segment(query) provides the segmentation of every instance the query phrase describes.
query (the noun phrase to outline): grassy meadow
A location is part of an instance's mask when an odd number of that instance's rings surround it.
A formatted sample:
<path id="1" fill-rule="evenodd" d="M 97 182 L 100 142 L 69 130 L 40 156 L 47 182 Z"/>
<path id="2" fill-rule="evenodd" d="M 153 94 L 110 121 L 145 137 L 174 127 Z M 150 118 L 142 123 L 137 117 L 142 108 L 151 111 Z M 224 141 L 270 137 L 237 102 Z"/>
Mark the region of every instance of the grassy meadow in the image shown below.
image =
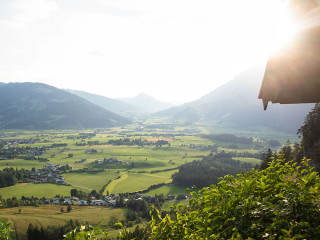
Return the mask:
<path id="1" fill-rule="evenodd" d="M 65 196 L 69 195 L 71 187 L 89 191 L 94 190 L 101 191 L 106 184 L 105 192 L 114 193 L 134 192 L 148 189 L 152 185 L 163 183 L 170 183 L 172 174 L 177 171 L 180 165 L 196 160 L 200 160 L 211 152 L 210 150 L 201 150 L 196 147 L 219 144 L 218 151 L 230 152 L 234 151 L 255 153 L 260 151 L 250 148 L 244 148 L 234 149 L 228 148 L 228 143 L 216 142 L 206 138 L 202 138 L 199 133 L 210 133 L 206 127 L 199 126 L 196 133 L 184 133 L 186 128 L 178 127 L 170 132 L 165 129 L 153 129 L 149 131 L 139 132 L 130 127 L 106 129 L 97 131 L 89 130 L 80 131 L 76 130 L 44 131 L 19 131 L 15 133 L 17 139 L 39 139 L 33 144 L 19 144 L 19 147 L 46 147 L 46 152 L 39 157 L 48 159 L 48 163 L 72 166 L 72 171 L 62 172 L 63 180 L 73 186 L 60 186 L 52 184 L 19 184 L 8 188 L 0 189 L 0 195 L 4 198 L 15 196 L 26 196 L 49 197 L 58 194 Z M 0 160 L 0 169 L 8 167 L 30 169 L 39 169 L 46 165 L 46 162 L 35 160 L 25 160 L 21 158 Z M 135 145 L 111 145 L 107 141 L 114 140 L 126 138 L 131 140 L 138 139 L 146 140 L 150 143 L 155 143 L 160 140 L 169 141 L 162 146 L 150 145 L 139 146 Z M 237 158 L 237 160 L 248 162 L 254 165 L 259 164 L 260 160 L 251 158 Z M 122 163 L 98 163 L 108 158 L 115 158 L 122 161 Z M 159 192 L 170 192 L 163 186 Z M 92 149 L 97 150 L 93 153 L 89 153 Z M 94 134 L 88 137 L 83 134 Z M 52 147 L 54 143 L 61 145 Z M 46 191 L 50 187 L 50 194 Z M 91 144 L 95 142 L 100 145 Z M 157 191 L 153 189 L 150 193 Z"/>
<path id="2" fill-rule="evenodd" d="M 77 221 L 85 226 L 86 222 L 93 226 L 97 226 L 109 232 L 114 236 L 119 236 L 119 231 L 111 228 L 108 223 L 111 216 L 118 217 L 119 221 L 125 218 L 124 216 L 125 212 L 123 209 L 118 209 L 101 207 L 97 206 L 72 206 L 72 210 L 68 213 L 66 211 L 66 206 L 56 205 L 42 205 L 38 207 L 24 206 L 9 208 L 0 209 L 0 220 L 7 219 L 14 222 L 14 227 L 20 240 L 27 239 L 27 229 L 30 222 L 35 226 L 42 227 L 46 227 L 49 225 L 65 225 L 69 220 Z M 62 206 L 66 212 L 63 213 L 60 212 Z M 21 214 L 19 214 L 19 209 L 21 209 Z"/>
<path id="3" fill-rule="evenodd" d="M 33 196 L 39 198 L 44 197 L 49 198 L 53 198 L 58 194 L 62 196 L 69 196 L 72 188 L 74 188 L 87 192 L 89 191 L 87 189 L 69 186 L 60 185 L 45 183 L 38 184 L 30 183 L 21 183 L 16 185 L 8 187 L 2 188 L 0 188 L 0 195 L 5 199 L 14 197 L 21 198 L 22 196 L 29 197 Z"/>

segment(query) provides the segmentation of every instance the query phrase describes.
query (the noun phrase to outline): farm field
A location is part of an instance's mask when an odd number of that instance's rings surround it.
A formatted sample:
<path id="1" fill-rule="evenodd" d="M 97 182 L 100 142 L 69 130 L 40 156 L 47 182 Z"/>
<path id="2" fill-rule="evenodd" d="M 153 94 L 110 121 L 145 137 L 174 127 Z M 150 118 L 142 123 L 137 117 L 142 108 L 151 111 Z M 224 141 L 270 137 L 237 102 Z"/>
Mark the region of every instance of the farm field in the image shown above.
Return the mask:
<path id="1" fill-rule="evenodd" d="M 58 194 L 62 196 L 70 196 L 70 192 L 73 188 L 88 192 L 86 189 L 69 186 L 67 186 L 52 184 L 43 183 L 43 184 L 26 183 L 23 183 L 12 186 L 3 188 L 0 188 L 0 194 L 4 199 L 15 197 L 20 198 L 23 196 L 28 197 L 32 197 L 32 196 L 40 198 L 43 197 L 49 198 L 53 198 Z"/>
<path id="2" fill-rule="evenodd" d="M 168 176 L 158 174 L 144 173 L 129 173 L 127 174 L 122 176 L 114 187 L 113 185 L 112 188 L 108 186 L 106 189 L 107 190 L 111 193 L 120 193 L 133 192 L 145 190 L 152 185 L 156 185 L 162 183 L 170 183 L 171 181 L 171 175 L 166 175 Z"/>
<path id="3" fill-rule="evenodd" d="M 119 236 L 119 231 L 111 228 L 108 223 L 111 216 L 116 217 L 119 221 L 125 218 L 124 216 L 125 212 L 123 209 L 119 209 L 109 208 L 94 206 L 72 206 L 72 210 L 69 212 L 60 213 L 61 206 L 57 205 L 43 205 L 38 207 L 24 206 L 9 208 L 0 209 L 0 220 L 7 219 L 14 222 L 14 227 L 17 233 L 20 240 L 28 239 L 26 237 L 27 229 L 30 222 L 35 226 L 42 227 L 46 227 L 49 225 L 62 225 L 66 224 L 69 220 L 77 221 L 81 224 L 85 225 L 87 222 L 92 225 L 100 227 L 102 229 L 109 231 L 111 235 L 115 236 Z M 19 214 L 19 209 L 21 209 L 21 214 Z M 66 206 L 63 207 L 66 209 Z"/>
<path id="4" fill-rule="evenodd" d="M 164 194 L 165 196 L 170 195 L 177 195 L 181 193 L 185 193 L 185 189 L 186 188 L 177 186 L 171 185 L 165 185 L 167 186 L 162 186 L 156 189 L 153 189 L 143 194 L 153 196 L 156 194 Z"/>
<path id="5" fill-rule="evenodd" d="M 97 190 L 101 190 L 106 183 L 113 180 L 120 175 L 114 171 L 108 170 L 107 171 L 97 172 L 73 172 L 62 174 L 62 175 L 65 179 L 65 181 L 69 183 L 73 186 L 77 186 L 84 189 L 91 190 L 95 189 Z"/>
<path id="6" fill-rule="evenodd" d="M 253 139 L 252 144 L 235 143 L 220 140 L 216 141 L 202 135 L 211 133 L 211 131 L 203 126 L 195 127 L 191 130 L 183 127 L 178 127 L 174 129 L 153 129 L 142 131 L 137 131 L 131 126 L 124 128 L 101 129 L 97 130 L 21 131 L 0 132 L 6 136 L 0 139 L 0 170 L 11 167 L 15 170 L 25 169 L 33 173 L 31 182 L 27 183 L 21 181 L 12 186 L 0 188 L 0 195 L 4 204 L 6 199 L 15 197 L 20 200 L 22 197 L 53 198 L 57 195 L 64 197 L 70 197 L 72 189 L 86 195 L 86 201 L 94 194 L 98 194 L 97 199 L 103 199 L 107 195 L 112 195 L 113 199 L 120 194 L 124 194 L 124 198 L 136 196 L 135 192 L 143 192 L 143 196 L 168 195 L 178 195 L 185 192 L 185 187 L 174 186 L 172 175 L 178 172 L 181 165 L 202 159 L 210 154 L 214 155 L 222 152 L 228 154 L 238 154 L 232 159 L 252 164 L 253 167 L 260 164 L 259 152 L 268 147 L 266 140 Z M 119 221 L 127 219 L 128 212 L 135 212 L 134 209 L 91 206 L 72 206 L 72 212 L 60 213 L 61 207 L 68 207 L 61 205 L 40 205 L 39 207 L 23 206 L 0 209 L 0 219 L 7 219 L 12 220 L 20 239 L 25 239 L 28 226 L 30 222 L 34 225 L 46 227 L 48 225 L 62 225 L 71 219 L 83 223 L 87 222 L 108 231 L 110 237 L 119 237 L 119 231 L 109 227 L 110 216 L 115 216 Z M 170 210 L 171 205 L 188 204 L 188 200 L 178 200 L 174 201 L 165 201 L 162 207 L 163 210 Z M 60 170 L 49 173 L 53 178 L 49 180 L 44 180 L 43 171 L 47 171 L 49 166 Z M 145 220 L 141 213 L 136 213 L 135 220 L 140 219 L 138 223 L 143 225 Z M 133 229 L 137 224 L 133 219 L 129 228 Z"/>
<path id="7" fill-rule="evenodd" d="M 42 186 L 50 187 L 52 194 L 68 195 L 71 188 L 77 188 L 88 191 L 94 190 L 101 191 L 105 186 L 104 193 L 117 193 L 134 192 L 148 189 L 152 185 L 164 183 L 170 183 L 172 174 L 178 170 L 177 168 L 183 164 L 196 160 L 200 160 L 211 152 L 210 147 L 218 144 L 218 151 L 258 153 L 258 150 L 243 144 L 239 144 L 238 149 L 228 148 L 228 142 L 215 141 L 202 137 L 200 132 L 209 133 L 208 129 L 202 126 L 194 133 L 184 133 L 184 127 L 178 127 L 174 130 L 154 129 L 142 132 L 136 131 L 130 127 L 124 128 L 115 128 L 96 131 L 92 130 L 81 131 L 77 130 L 43 131 L 26 131 L 10 132 L 3 139 L 11 139 L 9 134 L 14 134 L 14 139 L 37 139 L 32 143 L 23 142 L 17 146 L 24 148 L 45 148 L 45 152 L 28 160 L 18 156 L 14 158 L 0 160 L 0 169 L 11 167 L 18 169 L 40 169 L 48 164 L 68 166 L 70 169 L 61 172 L 64 181 L 73 186 L 58 187 L 54 184 L 37 186 L 29 185 L 18 185 L 5 189 L 0 189 L 0 194 L 3 198 L 33 194 L 40 197 L 41 193 L 45 197 L 51 195 L 41 190 Z M 239 157 L 235 159 L 255 165 L 260 163 L 259 159 L 244 157 Z M 128 144 L 111 144 L 113 142 L 126 140 Z M 110 163 L 106 159 L 117 159 L 117 163 Z M 132 144 L 136 141 L 144 142 L 140 145 Z M 163 192 L 172 191 L 168 189 Z M 153 189 L 150 193 L 157 191 Z M 163 141 L 161 145 L 157 143 Z M 161 191 L 167 188 L 163 187 Z"/>
<path id="8" fill-rule="evenodd" d="M 1 160 L 0 163 L 0 169 L 6 168 L 9 167 L 18 168 L 22 168 L 30 170 L 34 167 L 37 168 L 41 168 L 46 165 L 46 163 L 35 160 L 14 159 L 13 159 L 8 159 L 10 160 Z"/>

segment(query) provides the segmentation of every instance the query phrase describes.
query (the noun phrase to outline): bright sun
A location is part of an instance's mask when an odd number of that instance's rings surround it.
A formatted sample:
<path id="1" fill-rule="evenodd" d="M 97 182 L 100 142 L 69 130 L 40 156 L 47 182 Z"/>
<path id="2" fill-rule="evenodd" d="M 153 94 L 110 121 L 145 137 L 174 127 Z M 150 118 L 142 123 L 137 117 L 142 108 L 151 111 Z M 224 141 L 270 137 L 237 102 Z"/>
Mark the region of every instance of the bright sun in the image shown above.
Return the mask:
<path id="1" fill-rule="evenodd" d="M 292 21 L 290 17 L 288 8 L 284 5 L 282 4 L 278 4 L 280 5 L 275 8 L 275 16 L 273 24 L 274 24 L 274 30 L 270 44 L 269 54 L 272 54 L 278 52 L 288 44 L 297 30 L 297 28 L 293 22 Z"/>

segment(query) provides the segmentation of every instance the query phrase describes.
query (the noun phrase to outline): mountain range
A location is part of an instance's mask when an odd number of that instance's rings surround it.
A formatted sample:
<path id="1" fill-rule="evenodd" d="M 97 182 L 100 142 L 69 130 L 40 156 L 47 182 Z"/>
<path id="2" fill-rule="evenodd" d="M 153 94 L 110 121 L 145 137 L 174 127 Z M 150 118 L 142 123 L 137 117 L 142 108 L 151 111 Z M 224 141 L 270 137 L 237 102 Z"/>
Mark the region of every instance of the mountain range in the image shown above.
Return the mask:
<path id="1" fill-rule="evenodd" d="M 12 128 L 23 129 L 80 129 L 87 128 L 110 127 L 118 126 L 130 123 L 130 120 L 124 117 L 100 107 L 84 99 L 65 91 L 45 84 L 25 82 L 26 83 L 9 83 L 0 85 L 0 128 L 14 129 Z"/>
<path id="2" fill-rule="evenodd" d="M 126 114 L 130 114 L 130 116 L 134 116 L 138 113 L 152 113 L 166 109 L 173 106 L 173 104 L 163 102 L 156 99 L 155 98 L 144 93 L 142 93 L 132 98 L 122 98 L 117 99 L 113 98 L 110 98 L 103 96 L 82 91 L 66 89 L 67 91 L 85 99 L 99 106 L 111 111 L 118 113 Z"/>
<path id="3" fill-rule="evenodd" d="M 76 90 L 63 90 L 41 83 L 0 83 L 0 128 L 56 129 L 75 128 L 94 128 L 120 126 L 130 123 L 132 119 L 148 112 L 148 117 L 164 117 L 173 122 L 182 122 L 187 124 L 202 123 L 219 125 L 226 128 L 252 130 L 262 127 L 284 132 L 295 133 L 303 123 L 305 117 L 313 106 L 313 104 L 297 104 L 289 105 L 271 104 L 264 112 L 261 100 L 257 99 L 264 72 L 264 66 L 259 66 L 247 70 L 237 76 L 232 80 L 197 100 L 173 107 L 169 104 L 161 102 L 143 93 L 133 98 L 121 99 L 116 99 Z"/>
<path id="4" fill-rule="evenodd" d="M 66 89 L 66 91 L 67 91 L 80 97 L 85 99 L 90 102 L 110 111 L 112 111 L 118 113 L 130 113 L 140 111 L 138 107 L 128 103 L 126 103 L 120 100 L 116 99 L 110 98 L 103 96 L 82 91 Z"/>

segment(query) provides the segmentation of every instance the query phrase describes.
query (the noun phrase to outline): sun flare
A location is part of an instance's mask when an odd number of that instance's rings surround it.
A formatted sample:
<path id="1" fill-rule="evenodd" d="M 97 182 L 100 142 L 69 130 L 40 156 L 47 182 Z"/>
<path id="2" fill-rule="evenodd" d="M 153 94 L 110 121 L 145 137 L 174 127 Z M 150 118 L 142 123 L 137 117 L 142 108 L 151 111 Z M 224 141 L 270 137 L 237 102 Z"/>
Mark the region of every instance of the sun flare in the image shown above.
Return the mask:
<path id="1" fill-rule="evenodd" d="M 268 54 L 271 55 L 276 53 L 280 51 L 289 44 L 292 39 L 294 35 L 298 30 L 298 28 L 295 23 L 294 23 L 290 14 L 289 7 L 281 2 L 279 2 L 273 6 L 273 14 L 267 19 L 270 23 L 269 41 L 269 45 Z"/>
<path id="2" fill-rule="evenodd" d="M 278 12 L 279 10 L 279 13 L 277 17 L 275 29 L 272 40 L 270 44 L 270 54 L 276 53 L 277 52 L 284 48 L 290 41 L 294 35 L 297 31 L 297 29 L 294 24 L 291 20 L 289 15 L 288 10 L 285 6 L 280 6 Z"/>

